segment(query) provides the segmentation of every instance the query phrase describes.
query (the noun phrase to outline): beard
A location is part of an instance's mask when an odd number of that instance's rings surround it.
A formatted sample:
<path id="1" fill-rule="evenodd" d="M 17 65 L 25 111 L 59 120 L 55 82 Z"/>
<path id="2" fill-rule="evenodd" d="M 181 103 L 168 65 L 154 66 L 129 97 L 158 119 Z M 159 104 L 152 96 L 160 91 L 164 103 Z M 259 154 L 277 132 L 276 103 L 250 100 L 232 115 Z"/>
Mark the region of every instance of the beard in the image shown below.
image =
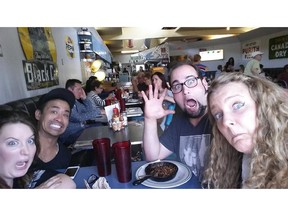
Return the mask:
<path id="1" fill-rule="evenodd" d="M 196 111 L 192 113 L 189 113 L 186 108 L 184 111 L 185 115 L 189 118 L 199 118 L 203 116 L 205 114 L 207 106 L 203 106 L 205 105 L 198 103 L 200 102 L 197 102 L 199 106 L 199 109 Z"/>

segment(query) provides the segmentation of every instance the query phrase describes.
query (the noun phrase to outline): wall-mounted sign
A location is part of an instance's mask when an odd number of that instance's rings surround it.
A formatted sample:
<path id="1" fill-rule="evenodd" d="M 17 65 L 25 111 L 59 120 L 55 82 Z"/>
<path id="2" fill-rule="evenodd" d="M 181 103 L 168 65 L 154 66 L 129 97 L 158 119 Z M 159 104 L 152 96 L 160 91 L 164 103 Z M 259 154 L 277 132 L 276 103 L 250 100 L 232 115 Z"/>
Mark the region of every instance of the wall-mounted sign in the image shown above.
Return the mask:
<path id="1" fill-rule="evenodd" d="M 242 45 L 242 60 L 249 60 L 253 57 L 251 57 L 252 52 L 259 51 L 260 51 L 260 48 L 259 43 L 261 43 L 257 40 L 255 41 L 244 43 Z"/>
<path id="2" fill-rule="evenodd" d="M 59 80 L 58 71 L 53 62 L 33 61 L 23 61 L 23 66 L 25 79 L 27 87 L 27 90 L 33 90 L 37 89 L 50 87 L 52 86 L 59 85 Z"/>
<path id="3" fill-rule="evenodd" d="M 18 33 L 21 44 L 24 54 L 26 58 L 26 61 L 23 61 L 23 66 L 24 72 L 27 88 L 27 90 L 32 90 L 41 88 L 45 88 L 56 85 L 59 85 L 59 80 L 57 67 L 56 60 L 57 62 L 56 48 L 52 34 L 51 28 L 42 27 L 38 28 L 30 28 L 22 27 L 18 29 Z"/>
<path id="4" fill-rule="evenodd" d="M 277 38 L 271 38 L 269 41 L 269 59 L 273 59 L 288 58 L 288 35 L 284 35 L 286 36 L 275 37 Z"/>
<path id="5" fill-rule="evenodd" d="M 75 50 L 74 47 L 74 43 L 72 39 L 68 36 L 66 36 L 65 39 L 66 52 L 68 57 L 73 58 L 75 57 L 74 50 Z"/>
<path id="6" fill-rule="evenodd" d="M 130 56 L 131 58 L 130 62 L 137 63 L 143 63 L 146 61 L 156 62 L 169 63 L 170 61 L 169 52 L 169 48 L 168 43 L 164 43 L 164 44 L 157 46 Z"/>

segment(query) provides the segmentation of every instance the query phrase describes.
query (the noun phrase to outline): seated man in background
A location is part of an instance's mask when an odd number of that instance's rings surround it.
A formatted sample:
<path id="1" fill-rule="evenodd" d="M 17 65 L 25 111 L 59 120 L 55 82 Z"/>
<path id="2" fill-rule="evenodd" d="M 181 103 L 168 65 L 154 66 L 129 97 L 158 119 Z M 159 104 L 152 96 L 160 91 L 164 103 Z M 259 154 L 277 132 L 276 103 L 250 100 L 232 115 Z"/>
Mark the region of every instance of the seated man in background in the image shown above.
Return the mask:
<path id="1" fill-rule="evenodd" d="M 80 80 L 74 79 L 69 79 L 66 83 L 65 88 L 73 93 L 75 97 L 75 103 L 71 111 L 71 113 L 68 126 L 65 132 L 60 136 L 58 141 L 64 145 L 68 146 L 74 143 L 81 134 L 85 128 L 92 126 L 99 126 L 103 124 L 96 119 L 102 117 L 100 109 L 93 108 L 91 101 L 87 99 L 86 94 L 81 84 L 82 84 Z"/>
<path id="2" fill-rule="evenodd" d="M 36 162 L 33 166 L 36 170 L 41 169 L 64 169 L 68 167 L 70 162 L 71 157 L 71 153 L 69 149 L 61 143 L 58 143 L 58 139 L 60 135 L 64 133 L 69 123 L 70 112 L 73 107 L 75 102 L 75 98 L 73 94 L 69 91 L 63 88 L 58 88 L 52 90 L 43 96 L 39 99 L 35 113 L 35 117 L 38 122 L 37 122 L 40 145 L 40 150 L 35 159 Z"/>

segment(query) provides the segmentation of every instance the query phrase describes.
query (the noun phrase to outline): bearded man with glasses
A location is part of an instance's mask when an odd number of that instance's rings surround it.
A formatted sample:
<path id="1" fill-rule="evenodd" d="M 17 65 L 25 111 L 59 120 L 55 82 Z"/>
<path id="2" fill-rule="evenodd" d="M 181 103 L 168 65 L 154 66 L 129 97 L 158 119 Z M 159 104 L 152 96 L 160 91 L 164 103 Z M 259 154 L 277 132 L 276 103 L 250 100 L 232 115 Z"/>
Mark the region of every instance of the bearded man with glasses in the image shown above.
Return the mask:
<path id="1" fill-rule="evenodd" d="M 149 97 L 142 91 L 143 99 L 145 100 L 144 117 L 144 130 L 143 143 L 145 155 L 147 161 L 152 161 L 166 158 L 173 153 L 175 153 L 177 160 L 189 166 L 193 174 L 201 181 L 203 172 L 208 159 L 208 151 L 210 144 L 212 130 L 207 113 L 207 96 L 208 84 L 205 78 L 201 76 L 201 72 L 193 65 L 189 62 L 177 62 L 170 70 L 170 84 L 176 104 L 183 111 L 174 116 L 172 121 L 168 128 L 163 133 L 160 137 L 158 137 L 157 130 L 157 119 L 162 118 L 167 115 L 176 112 L 173 110 L 163 110 L 162 103 L 164 99 L 165 93 L 160 97 L 158 95 L 158 89 L 155 88 L 154 93 L 150 84 L 149 89 Z"/>

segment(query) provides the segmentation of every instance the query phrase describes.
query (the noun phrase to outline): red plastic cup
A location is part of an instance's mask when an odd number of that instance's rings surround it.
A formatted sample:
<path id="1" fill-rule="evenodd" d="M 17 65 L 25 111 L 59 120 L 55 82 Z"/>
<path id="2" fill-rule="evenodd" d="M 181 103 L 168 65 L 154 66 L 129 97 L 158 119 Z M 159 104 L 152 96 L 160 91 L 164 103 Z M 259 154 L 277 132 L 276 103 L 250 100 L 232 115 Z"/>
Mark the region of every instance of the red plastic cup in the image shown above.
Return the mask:
<path id="1" fill-rule="evenodd" d="M 125 101 L 122 97 L 119 101 L 120 107 L 120 111 L 122 112 L 126 110 Z"/>
<path id="2" fill-rule="evenodd" d="M 131 146 L 130 141 L 124 141 L 120 142 L 117 142 L 113 144 L 113 146 L 115 162 L 116 169 L 118 181 L 121 183 L 125 183 L 131 181 L 132 177 L 131 157 Z"/>
<path id="3" fill-rule="evenodd" d="M 106 106 L 111 105 L 111 100 L 109 99 L 105 99 L 105 104 Z"/>
<path id="4" fill-rule="evenodd" d="M 92 141 L 94 151 L 96 158 L 97 167 L 99 176 L 107 176 L 111 174 L 111 154 L 110 139 L 108 138 L 99 138 L 101 139 L 96 139 Z"/>

